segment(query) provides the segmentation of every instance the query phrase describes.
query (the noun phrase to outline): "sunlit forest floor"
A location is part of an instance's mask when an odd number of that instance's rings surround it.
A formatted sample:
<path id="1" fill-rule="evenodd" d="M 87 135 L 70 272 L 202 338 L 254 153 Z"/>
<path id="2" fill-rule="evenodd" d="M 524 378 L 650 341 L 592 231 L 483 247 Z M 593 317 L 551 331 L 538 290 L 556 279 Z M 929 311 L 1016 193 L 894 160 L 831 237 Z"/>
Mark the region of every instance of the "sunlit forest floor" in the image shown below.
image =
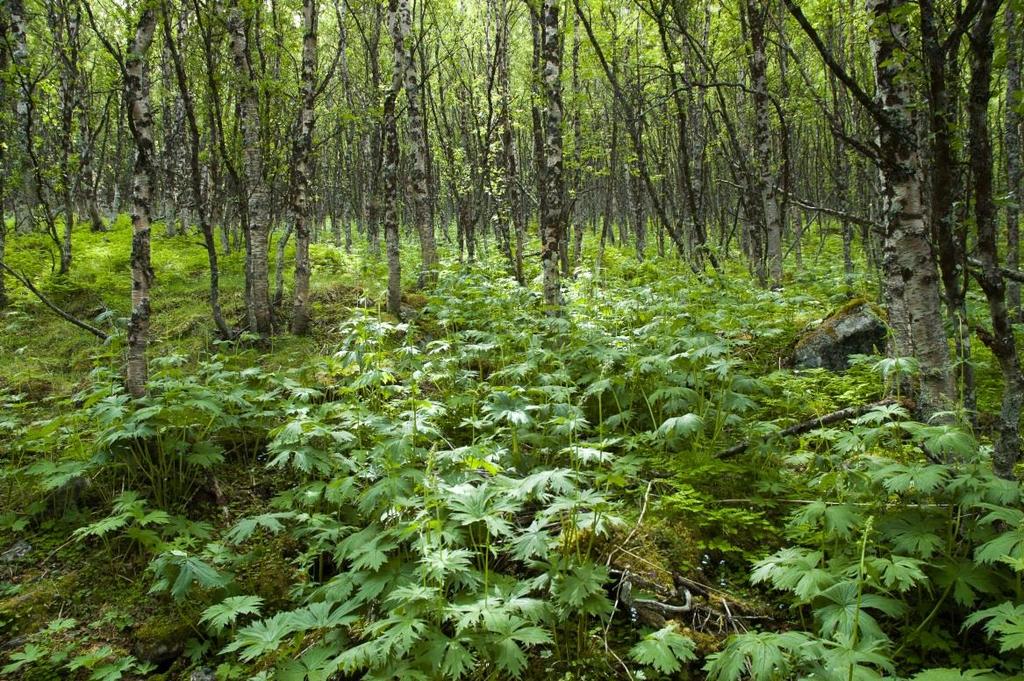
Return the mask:
<path id="1" fill-rule="evenodd" d="M 844 373 L 792 370 L 789 357 L 802 333 L 853 299 L 877 300 L 877 286 L 861 260 L 853 283 L 845 284 L 838 236 L 806 245 L 801 270 L 790 260 L 784 289 L 763 291 L 739 265 L 698 276 L 674 257 L 637 262 L 633 250 L 609 246 L 598 274 L 592 237 L 567 288 L 564 314 L 555 320 L 542 314 L 538 282 L 523 291 L 493 253 L 471 266 L 446 257 L 436 288 L 406 293 L 407 320 L 382 313 L 386 271 L 383 261 L 322 244 L 313 246 L 313 329 L 305 339 L 281 333 L 267 345 L 216 341 L 207 301 L 206 253 L 195 237 L 154 235 L 152 395 L 134 411 L 118 386 L 129 297 L 129 225 L 122 218 L 105 234 L 76 230 L 72 275 L 62 280 L 48 274 L 52 248 L 44 236 L 14 236 L 8 243 L 8 265 L 29 275 L 56 305 L 114 334 L 107 344 L 65 323 L 9 279 L 14 305 L 0 316 L 0 661 L 4 678 L 327 678 L 326 673 L 368 671 L 380 678 L 704 678 L 703 666 L 732 633 L 813 629 L 818 604 L 779 595 L 780 580 L 751 584 L 753 563 L 794 544 L 817 546 L 832 560 L 858 552 L 886 511 L 857 510 L 886 498 L 843 477 L 847 460 L 884 454 L 914 462 L 913 436 L 888 440 L 869 419 L 783 440 L 772 435 L 796 422 L 881 399 L 891 375 L 881 357 L 861 357 Z M 999 667 L 991 649 L 954 627 L 942 640 L 924 640 L 919 625 L 942 590 L 927 591 L 923 573 L 876 589 L 905 602 L 901 611 L 881 614 L 902 675 L 931 666 Z M 998 409 L 1000 382 L 986 349 L 977 347 L 980 426 L 974 436 L 985 443 L 987 415 Z M 241 253 L 222 257 L 222 300 L 229 323 L 239 324 L 244 314 Z M 793 512 L 820 499 L 838 500 L 847 516 L 806 514 L 793 528 Z M 407 242 L 403 253 L 407 291 L 416 279 L 416 244 Z M 469 613 L 480 598 L 499 612 L 500 625 Z M 290 272 L 285 272 L 282 316 L 290 309 Z M 744 439 L 752 443 L 741 455 L 718 456 Z M 870 538 L 880 560 L 893 554 Z M 317 603 L 342 603 L 329 616 Z"/>

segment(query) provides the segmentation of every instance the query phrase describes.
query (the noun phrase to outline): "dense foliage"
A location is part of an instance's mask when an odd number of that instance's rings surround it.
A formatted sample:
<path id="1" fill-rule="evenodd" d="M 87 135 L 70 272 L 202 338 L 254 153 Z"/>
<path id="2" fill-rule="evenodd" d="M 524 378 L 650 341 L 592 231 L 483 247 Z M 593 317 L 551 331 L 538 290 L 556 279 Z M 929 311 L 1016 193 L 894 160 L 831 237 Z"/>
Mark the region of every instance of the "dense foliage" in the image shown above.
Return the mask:
<path id="1" fill-rule="evenodd" d="M 725 278 L 702 280 L 664 260 L 643 267 L 610 250 L 601 281 L 584 272 L 569 288 L 563 317 L 536 316 L 533 295 L 484 267 L 446 269 L 413 318 L 401 323 L 368 304 L 367 293 L 341 283 L 314 290 L 320 324 L 309 345 L 265 351 L 232 344 L 193 348 L 191 335 L 168 336 L 151 378 L 149 396 L 135 401 L 82 337 L 74 347 L 93 372 L 72 374 L 69 395 L 36 402 L 39 360 L 64 364 L 66 358 L 25 357 L 5 373 L 6 528 L 33 546 L 59 541 L 37 569 L 6 583 L 1 617 L 25 638 L 12 647 L 3 673 L 33 678 L 76 673 L 103 680 L 210 667 L 219 678 L 327 679 L 338 673 L 374 678 L 645 677 L 774 678 L 1001 678 L 1021 671 L 1020 575 L 1024 553 L 1020 485 L 992 476 L 985 446 L 957 426 L 917 424 L 900 402 L 886 402 L 848 423 L 814 429 L 796 440 L 775 435 L 793 421 L 852 402 L 870 402 L 911 363 L 863 357 L 844 375 L 778 370 L 778 357 L 831 301 L 824 290 L 757 291 Z M 71 593 L 39 602 L 50 571 L 65 574 L 84 559 L 135 595 L 122 601 Z M 160 658 L 138 645 L 157 621 L 168 630 L 181 657 Z M 190 290 L 188 260 L 170 255 L 169 297 Z M 755 442 L 739 459 L 716 455 L 743 437 Z M 99 611 L 123 624 L 89 627 Z M 82 276 L 109 278 L 101 261 Z M 381 275 L 355 271 L 340 275 L 370 281 Z M 337 267 L 325 251 L 319 267 Z"/>

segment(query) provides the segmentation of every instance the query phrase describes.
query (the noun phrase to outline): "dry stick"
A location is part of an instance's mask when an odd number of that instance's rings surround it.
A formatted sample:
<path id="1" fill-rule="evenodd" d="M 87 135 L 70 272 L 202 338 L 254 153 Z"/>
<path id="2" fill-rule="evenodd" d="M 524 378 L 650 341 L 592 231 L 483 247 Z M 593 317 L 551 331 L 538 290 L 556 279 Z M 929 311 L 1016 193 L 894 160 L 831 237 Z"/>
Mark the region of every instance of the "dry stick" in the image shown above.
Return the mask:
<path id="1" fill-rule="evenodd" d="M 893 398 L 888 398 L 864 405 L 849 407 L 787 427 L 777 434 L 783 437 L 802 434 L 814 429 L 838 422 L 852 419 L 862 415 L 878 407 L 893 404 L 903 404 L 900 400 Z M 718 453 L 718 458 L 727 458 L 742 453 L 756 441 L 750 440 L 745 440 L 733 446 Z"/>
<path id="2" fill-rule="evenodd" d="M 68 313 L 58 307 L 42 294 L 31 282 L 27 277 L 14 270 L 4 263 L 0 263 L 0 267 L 31 291 L 38 299 L 59 316 L 78 327 L 94 335 L 105 342 L 109 339 L 109 335 L 97 328 L 92 326 L 87 323 L 80 320 Z"/>

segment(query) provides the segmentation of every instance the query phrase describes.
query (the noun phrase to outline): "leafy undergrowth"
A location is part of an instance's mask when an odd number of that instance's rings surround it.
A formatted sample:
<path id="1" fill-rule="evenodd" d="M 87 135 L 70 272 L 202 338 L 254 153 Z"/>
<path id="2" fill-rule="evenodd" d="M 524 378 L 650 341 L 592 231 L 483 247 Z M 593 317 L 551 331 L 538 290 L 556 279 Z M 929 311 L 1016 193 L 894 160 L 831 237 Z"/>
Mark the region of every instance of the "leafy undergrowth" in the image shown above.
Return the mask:
<path id="1" fill-rule="evenodd" d="M 991 476 L 986 447 L 955 426 L 917 424 L 899 403 L 884 404 L 855 419 L 782 440 L 781 428 L 839 408 L 876 401 L 906 363 L 863 357 L 844 375 L 787 370 L 786 358 L 800 331 L 843 301 L 824 285 L 840 276 L 819 267 L 787 291 L 756 291 L 741 272 L 701 280 L 668 260 L 638 265 L 625 253 L 609 250 L 600 282 L 583 269 L 571 283 L 563 317 L 544 317 L 536 294 L 497 274 L 502 265 L 450 266 L 427 296 L 408 295 L 410 318 L 401 323 L 381 313 L 381 264 L 321 247 L 316 254 L 316 333 L 306 340 L 283 336 L 269 349 L 213 343 L 202 303 L 202 250 L 157 238 L 156 346 L 149 397 L 132 402 L 119 386 L 119 338 L 104 348 L 45 318 L 27 297 L 7 316 L 0 423 L 5 533 L 0 609 L 5 678 L 186 678 L 200 670 L 220 679 L 751 678 L 755 679 L 1006 678 L 1022 673 L 1024 536 L 1020 486 Z M 125 282 L 113 279 L 109 242 L 123 245 L 123 232 L 86 239 L 78 275 L 45 288 L 68 307 L 117 329 Z M 238 262 L 227 258 L 225 287 L 238 291 Z M 739 455 L 719 455 L 742 439 L 752 445 Z M 227 311 L 237 317 L 241 302 L 227 293 Z M 47 332 L 26 335 L 29 322 Z"/>

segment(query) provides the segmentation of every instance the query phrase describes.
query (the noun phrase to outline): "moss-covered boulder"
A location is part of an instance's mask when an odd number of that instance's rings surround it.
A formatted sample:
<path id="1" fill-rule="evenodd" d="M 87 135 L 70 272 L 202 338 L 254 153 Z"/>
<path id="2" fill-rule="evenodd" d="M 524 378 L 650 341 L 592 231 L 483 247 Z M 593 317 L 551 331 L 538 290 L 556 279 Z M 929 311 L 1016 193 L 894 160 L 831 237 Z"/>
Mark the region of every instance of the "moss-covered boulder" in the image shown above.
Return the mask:
<path id="1" fill-rule="evenodd" d="M 834 312 L 815 328 L 804 335 L 796 345 L 793 358 L 794 368 L 823 368 L 833 371 L 842 371 L 848 367 L 850 356 L 856 354 L 872 354 L 884 350 L 887 334 L 887 327 L 878 308 L 865 300 L 856 300 Z"/>

